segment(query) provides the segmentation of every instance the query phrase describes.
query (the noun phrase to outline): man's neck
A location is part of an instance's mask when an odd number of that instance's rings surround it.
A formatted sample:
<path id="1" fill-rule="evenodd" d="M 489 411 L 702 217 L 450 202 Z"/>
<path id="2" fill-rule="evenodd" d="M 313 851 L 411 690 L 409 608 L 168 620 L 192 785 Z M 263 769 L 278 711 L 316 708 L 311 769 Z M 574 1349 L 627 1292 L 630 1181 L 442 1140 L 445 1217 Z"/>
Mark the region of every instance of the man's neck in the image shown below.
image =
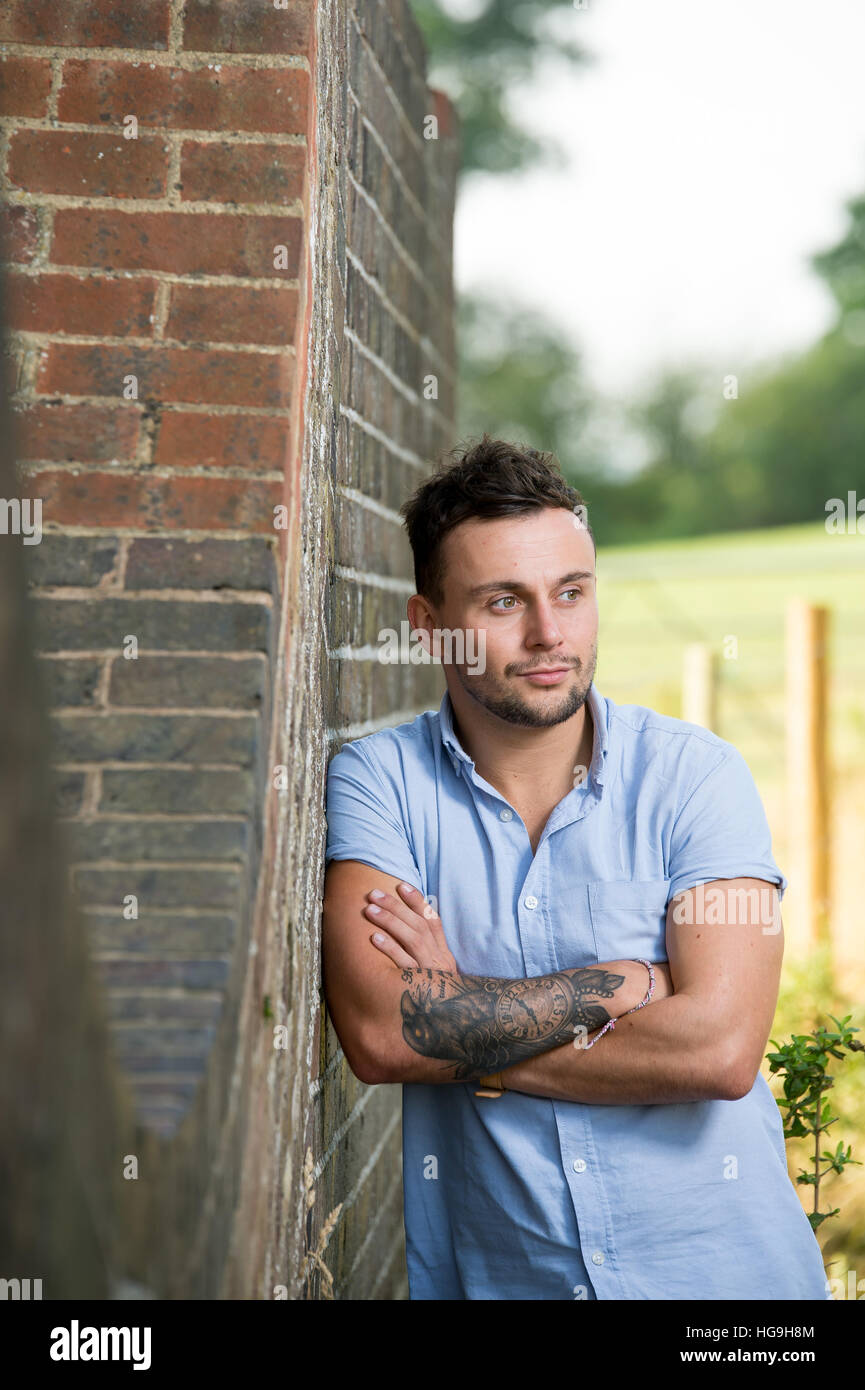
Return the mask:
<path id="1" fill-rule="evenodd" d="M 587 700 L 570 719 L 551 727 L 537 728 L 509 724 L 479 706 L 458 715 L 451 699 L 454 732 L 462 747 L 473 760 L 477 773 L 498 790 L 513 804 L 547 802 L 555 806 L 578 782 L 576 770 L 581 766 L 588 769 L 592 759 L 594 736 L 594 724 Z"/>

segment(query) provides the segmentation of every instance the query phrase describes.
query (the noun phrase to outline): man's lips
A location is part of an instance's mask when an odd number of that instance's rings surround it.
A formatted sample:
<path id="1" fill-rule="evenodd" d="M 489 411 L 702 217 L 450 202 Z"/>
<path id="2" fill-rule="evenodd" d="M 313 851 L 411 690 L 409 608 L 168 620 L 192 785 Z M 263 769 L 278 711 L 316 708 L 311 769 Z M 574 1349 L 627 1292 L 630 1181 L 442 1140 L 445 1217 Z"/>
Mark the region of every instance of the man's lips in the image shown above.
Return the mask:
<path id="1" fill-rule="evenodd" d="M 541 685 L 552 684 L 560 680 L 574 668 L 569 666 L 550 668 L 537 668 L 521 674 L 523 678 Z"/>

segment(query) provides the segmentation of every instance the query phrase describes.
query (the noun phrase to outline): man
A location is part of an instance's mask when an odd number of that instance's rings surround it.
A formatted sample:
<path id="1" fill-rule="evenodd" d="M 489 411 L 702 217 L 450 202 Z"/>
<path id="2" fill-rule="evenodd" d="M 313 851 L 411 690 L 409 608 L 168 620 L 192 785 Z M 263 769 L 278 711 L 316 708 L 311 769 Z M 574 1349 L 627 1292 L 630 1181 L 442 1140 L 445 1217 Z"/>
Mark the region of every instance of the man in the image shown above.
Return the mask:
<path id="1" fill-rule="evenodd" d="M 483 662 L 444 664 L 447 689 L 438 711 L 345 745 L 329 765 L 323 969 L 328 1005 L 349 1065 L 367 1084 L 403 1083 L 404 1212 L 411 1299 L 826 1299 L 821 1251 L 787 1172 L 781 1114 L 759 1069 L 774 1016 L 783 948 L 779 901 L 788 883 L 773 860 L 768 824 L 750 772 L 735 747 L 699 726 L 605 698 L 593 686 L 598 625 L 594 540 L 578 491 L 568 486 L 549 457 L 485 437 L 461 458 L 423 484 L 402 510 L 414 555 L 417 593 L 408 603 L 409 620 L 435 651 L 437 632 L 478 637 Z"/>

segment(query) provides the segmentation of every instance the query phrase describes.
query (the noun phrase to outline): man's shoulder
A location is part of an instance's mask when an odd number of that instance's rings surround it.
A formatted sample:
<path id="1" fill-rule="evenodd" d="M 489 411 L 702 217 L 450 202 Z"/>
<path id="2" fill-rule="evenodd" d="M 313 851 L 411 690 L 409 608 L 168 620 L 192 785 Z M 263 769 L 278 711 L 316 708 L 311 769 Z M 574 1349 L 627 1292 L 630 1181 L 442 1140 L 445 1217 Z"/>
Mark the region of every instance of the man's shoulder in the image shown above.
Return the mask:
<path id="1" fill-rule="evenodd" d="M 693 773 L 706 772 L 732 758 L 741 758 L 736 746 L 702 725 L 662 713 L 645 705 L 616 703 L 607 697 L 608 719 L 611 733 L 618 738 L 626 752 L 643 763 L 658 761 L 659 767 L 676 765 Z"/>
<path id="2" fill-rule="evenodd" d="M 331 760 L 327 771 L 341 771 L 350 761 L 358 765 L 369 765 L 381 774 L 392 776 L 398 775 L 404 780 L 406 775 L 418 769 L 431 767 L 434 742 L 439 736 L 439 710 L 427 710 L 412 719 L 390 726 L 376 729 L 344 742 Z"/>
<path id="3" fill-rule="evenodd" d="M 417 837 L 413 807 L 424 804 L 434 759 L 430 750 L 438 714 L 428 710 L 415 718 L 387 727 L 363 732 L 363 726 L 353 728 L 356 736 L 343 744 L 331 759 L 327 769 L 326 798 L 327 840 L 326 861 L 349 859 L 362 862 L 414 884 L 423 885 L 422 860 L 416 850 Z"/>

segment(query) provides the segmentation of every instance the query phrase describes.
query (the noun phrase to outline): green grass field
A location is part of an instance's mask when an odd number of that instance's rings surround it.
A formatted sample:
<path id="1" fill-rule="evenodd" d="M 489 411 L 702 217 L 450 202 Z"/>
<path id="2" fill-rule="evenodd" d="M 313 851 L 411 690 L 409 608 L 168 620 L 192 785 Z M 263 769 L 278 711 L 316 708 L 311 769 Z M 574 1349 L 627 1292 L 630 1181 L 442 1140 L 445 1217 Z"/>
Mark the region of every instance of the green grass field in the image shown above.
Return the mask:
<path id="1" fill-rule="evenodd" d="M 828 535 L 821 524 L 599 551 L 598 563 L 600 618 L 598 686 L 618 702 L 643 703 L 680 718 L 682 649 L 691 641 L 711 643 L 721 657 L 720 735 L 737 744 L 758 780 L 771 782 L 784 765 L 785 610 L 788 599 L 797 595 L 831 608 L 830 665 L 832 676 L 832 726 L 830 732 L 833 761 L 865 767 L 865 536 Z M 725 638 L 737 638 L 738 657 L 723 658 Z"/>

